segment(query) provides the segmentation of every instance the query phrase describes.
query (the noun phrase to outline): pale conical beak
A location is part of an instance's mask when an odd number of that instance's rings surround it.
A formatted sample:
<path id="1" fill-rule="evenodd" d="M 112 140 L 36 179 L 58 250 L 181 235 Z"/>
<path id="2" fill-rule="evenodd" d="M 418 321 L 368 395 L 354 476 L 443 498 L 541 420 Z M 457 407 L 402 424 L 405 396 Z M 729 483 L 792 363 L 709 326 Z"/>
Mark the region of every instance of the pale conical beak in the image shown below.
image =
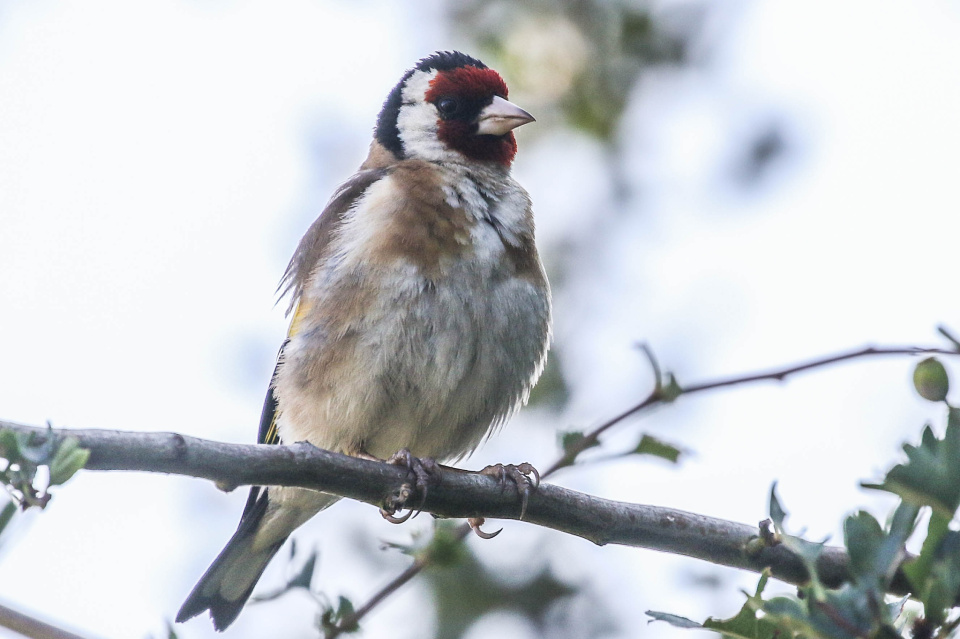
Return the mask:
<path id="1" fill-rule="evenodd" d="M 492 103 L 481 111 L 477 121 L 477 134 L 501 136 L 524 124 L 535 121 L 534 117 L 524 110 L 499 96 L 495 96 Z"/>

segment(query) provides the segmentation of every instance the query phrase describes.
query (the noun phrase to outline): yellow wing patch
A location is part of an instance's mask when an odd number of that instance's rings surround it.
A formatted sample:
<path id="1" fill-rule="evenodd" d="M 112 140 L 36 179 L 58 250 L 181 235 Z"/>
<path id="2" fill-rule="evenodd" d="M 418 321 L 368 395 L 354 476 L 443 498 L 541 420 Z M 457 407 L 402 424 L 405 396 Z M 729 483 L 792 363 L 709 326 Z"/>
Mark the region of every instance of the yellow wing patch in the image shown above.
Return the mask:
<path id="1" fill-rule="evenodd" d="M 312 304 L 301 298 L 298 302 L 289 327 L 287 335 L 288 339 L 299 333 L 301 326 L 303 320 L 312 309 Z"/>
<path id="2" fill-rule="evenodd" d="M 298 302 L 289 327 L 287 335 L 288 340 L 299 332 L 304 318 L 311 311 L 312 305 L 301 298 Z M 280 443 L 277 421 L 277 413 L 274 411 L 270 425 L 265 435 L 262 443 L 271 444 L 276 444 Z M 281 350 L 281 358 L 283 351 Z"/>

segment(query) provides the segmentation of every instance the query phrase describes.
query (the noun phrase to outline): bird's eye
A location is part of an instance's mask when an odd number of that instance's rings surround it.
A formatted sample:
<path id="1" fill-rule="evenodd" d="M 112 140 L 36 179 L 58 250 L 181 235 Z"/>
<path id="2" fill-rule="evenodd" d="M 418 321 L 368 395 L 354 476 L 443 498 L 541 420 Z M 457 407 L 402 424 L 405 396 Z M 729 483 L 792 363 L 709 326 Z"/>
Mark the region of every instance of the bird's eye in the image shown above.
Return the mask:
<path id="1" fill-rule="evenodd" d="M 456 98 L 448 97 L 442 97 L 436 102 L 436 106 L 441 116 L 448 117 L 453 115 L 460 109 L 460 103 Z"/>

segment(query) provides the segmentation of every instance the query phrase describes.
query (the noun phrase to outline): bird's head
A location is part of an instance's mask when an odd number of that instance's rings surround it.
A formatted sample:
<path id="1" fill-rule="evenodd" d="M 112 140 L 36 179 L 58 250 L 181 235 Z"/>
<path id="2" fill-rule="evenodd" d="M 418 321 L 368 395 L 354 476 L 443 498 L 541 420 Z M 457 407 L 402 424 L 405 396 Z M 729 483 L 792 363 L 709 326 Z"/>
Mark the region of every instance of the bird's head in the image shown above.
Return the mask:
<path id="1" fill-rule="evenodd" d="M 501 76 L 478 60 L 458 52 L 438 52 L 419 61 L 417 65 L 406 73 L 389 95 L 380 113 L 375 132 L 377 141 L 399 158 L 415 158 L 436 162 L 454 162 L 475 161 L 509 166 L 516 152 L 516 143 L 512 130 L 535 119 L 529 113 L 507 101 L 507 88 Z"/>

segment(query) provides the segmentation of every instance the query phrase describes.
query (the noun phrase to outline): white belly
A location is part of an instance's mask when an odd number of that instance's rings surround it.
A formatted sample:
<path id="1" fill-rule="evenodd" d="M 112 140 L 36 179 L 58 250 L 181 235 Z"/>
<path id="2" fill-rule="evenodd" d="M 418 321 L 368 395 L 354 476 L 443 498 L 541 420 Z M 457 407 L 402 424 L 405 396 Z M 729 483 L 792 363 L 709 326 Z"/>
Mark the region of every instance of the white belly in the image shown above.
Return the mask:
<path id="1" fill-rule="evenodd" d="M 402 264 L 387 277 L 381 277 L 378 293 L 361 321 L 340 336 L 321 330 L 307 331 L 292 338 L 276 380 L 282 440 L 289 442 L 307 440 L 322 448 L 347 452 L 362 450 L 382 458 L 406 446 L 415 456 L 454 459 L 472 451 L 491 427 L 501 422 L 524 401 L 542 364 L 549 317 L 548 293 L 527 279 L 515 278 L 500 269 L 498 256 L 480 254 L 449 269 L 438 281 L 430 282 Z M 488 253 L 493 244 L 482 242 Z"/>

